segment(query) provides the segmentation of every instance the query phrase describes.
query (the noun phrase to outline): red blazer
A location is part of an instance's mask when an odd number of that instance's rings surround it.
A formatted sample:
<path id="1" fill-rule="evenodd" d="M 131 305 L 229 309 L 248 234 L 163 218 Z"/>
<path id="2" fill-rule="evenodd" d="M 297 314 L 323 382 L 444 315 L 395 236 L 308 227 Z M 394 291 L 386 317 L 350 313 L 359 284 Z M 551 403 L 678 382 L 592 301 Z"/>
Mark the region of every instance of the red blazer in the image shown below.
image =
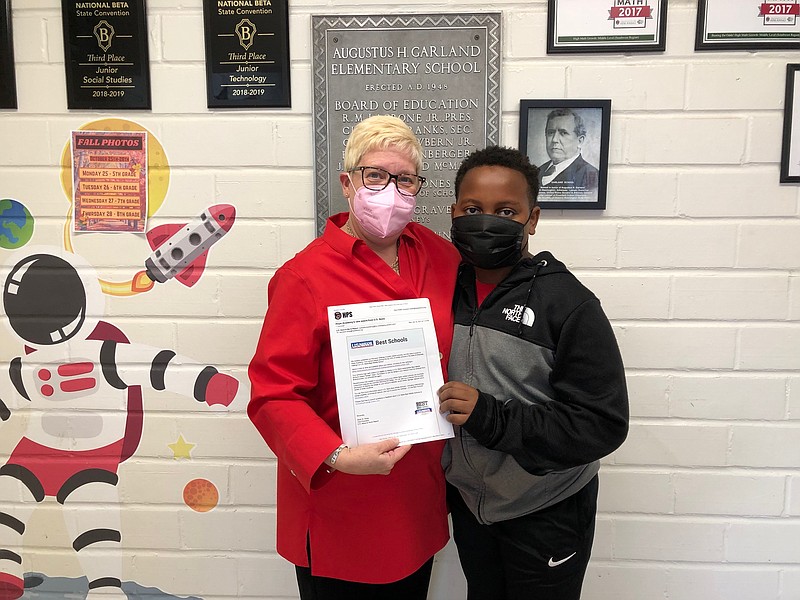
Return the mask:
<path id="1" fill-rule="evenodd" d="M 451 308 L 459 255 L 452 245 L 425 227 L 411 222 L 400 236 L 400 277 L 361 240 L 356 240 L 339 229 L 348 216 L 344 213 L 329 218 L 325 232 L 275 273 L 269 285 L 269 305 L 254 358 L 249 368 L 252 391 L 247 413 L 278 459 L 277 520 L 277 551 L 295 565 L 309 566 L 306 543 L 310 539 L 313 575 L 370 583 L 387 583 L 409 576 L 448 542 L 448 530 L 443 474 L 440 462 L 443 442 L 418 443 L 394 468 L 390 475 L 349 475 L 337 472 L 329 474 L 323 462 L 341 442 L 327 315 L 329 305 L 426 297 L 430 300 L 444 369 L 448 360 L 453 328 Z"/>

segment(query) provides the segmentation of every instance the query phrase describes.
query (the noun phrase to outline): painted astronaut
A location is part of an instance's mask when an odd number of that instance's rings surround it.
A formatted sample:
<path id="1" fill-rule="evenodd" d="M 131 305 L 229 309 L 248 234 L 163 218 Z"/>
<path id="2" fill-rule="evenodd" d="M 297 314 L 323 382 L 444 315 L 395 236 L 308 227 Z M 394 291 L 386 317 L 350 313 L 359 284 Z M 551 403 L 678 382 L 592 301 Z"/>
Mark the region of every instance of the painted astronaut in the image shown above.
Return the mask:
<path id="1" fill-rule="evenodd" d="M 75 255 L 48 248 L 40 253 L 29 254 L 11 266 L 3 287 L 3 303 L 9 326 L 25 345 L 25 355 L 13 359 L 8 366 L 8 379 L 0 389 L 0 420 L 10 418 L 9 399 L 13 399 L 27 419 L 27 429 L 0 471 L 0 600 L 18 599 L 24 592 L 22 545 L 26 524 L 37 504 L 50 495 L 63 506 L 65 523 L 82 568 L 90 583 L 87 598 L 127 598 L 121 588 L 122 566 L 121 535 L 117 472 L 119 464 L 131 456 L 138 446 L 142 430 L 142 388 L 175 392 L 209 404 L 230 405 L 237 391 L 238 381 L 210 366 L 199 365 L 172 352 L 132 343 L 115 327 L 100 320 L 105 302 L 94 271 Z"/>

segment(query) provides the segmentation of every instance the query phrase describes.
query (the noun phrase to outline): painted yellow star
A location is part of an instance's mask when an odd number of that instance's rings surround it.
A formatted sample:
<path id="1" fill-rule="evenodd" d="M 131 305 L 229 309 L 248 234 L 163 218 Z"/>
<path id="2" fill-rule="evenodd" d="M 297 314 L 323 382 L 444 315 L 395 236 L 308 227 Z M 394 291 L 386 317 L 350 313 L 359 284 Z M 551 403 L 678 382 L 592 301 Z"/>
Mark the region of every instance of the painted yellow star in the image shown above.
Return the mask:
<path id="1" fill-rule="evenodd" d="M 173 450 L 173 458 L 177 460 L 180 459 L 191 459 L 191 450 L 197 445 L 186 442 L 181 433 L 178 439 L 175 443 L 167 445 Z"/>

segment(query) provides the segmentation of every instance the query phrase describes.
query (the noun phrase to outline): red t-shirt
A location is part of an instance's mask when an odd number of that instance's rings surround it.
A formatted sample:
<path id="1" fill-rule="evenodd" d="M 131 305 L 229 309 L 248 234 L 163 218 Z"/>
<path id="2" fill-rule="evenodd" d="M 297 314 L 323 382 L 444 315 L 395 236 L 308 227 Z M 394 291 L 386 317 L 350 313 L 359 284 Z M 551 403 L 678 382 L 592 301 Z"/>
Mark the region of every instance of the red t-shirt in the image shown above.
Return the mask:
<path id="1" fill-rule="evenodd" d="M 459 255 L 452 245 L 425 227 L 411 222 L 400 236 L 400 276 L 362 242 L 339 230 L 348 216 L 344 212 L 329 219 L 324 233 L 276 272 L 269 285 L 269 305 L 254 358 L 248 368 L 253 391 L 247 413 L 278 459 L 277 519 L 277 551 L 295 565 L 308 566 L 306 539 L 310 539 L 313 575 L 370 583 L 389 583 L 410 575 L 447 543 L 448 533 L 443 474 L 440 462 L 443 442 L 418 443 L 393 469 L 390 475 L 357 476 L 336 472 L 328 474 L 323 462 L 341 442 L 327 315 L 328 305 L 425 297 L 430 300 L 444 370 L 448 360 L 452 334 L 451 307 Z"/>
<path id="2" fill-rule="evenodd" d="M 496 286 L 498 284 L 488 283 L 484 283 L 476 279 L 476 293 L 478 306 L 480 306 L 486 298 Z"/>

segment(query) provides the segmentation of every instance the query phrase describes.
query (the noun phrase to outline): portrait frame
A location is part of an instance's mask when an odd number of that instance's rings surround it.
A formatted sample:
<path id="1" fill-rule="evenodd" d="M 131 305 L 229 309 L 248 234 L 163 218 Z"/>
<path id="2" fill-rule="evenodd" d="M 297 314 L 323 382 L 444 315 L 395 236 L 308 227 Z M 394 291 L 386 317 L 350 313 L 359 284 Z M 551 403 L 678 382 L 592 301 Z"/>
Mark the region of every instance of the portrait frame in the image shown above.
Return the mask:
<path id="1" fill-rule="evenodd" d="M 604 210 L 606 206 L 611 103 L 611 99 L 521 99 L 520 107 L 519 148 L 540 171 L 539 205 L 543 208 L 593 210 Z M 548 116 L 554 111 L 558 111 L 559 118 L 571 114 L 577 115 L 583 123 L 585 134 L 572 141 L 573 148 L 566 147 L 571 141 L 546 143 Z M 568 164 L 566 168 L 554 164 L 554 174 L 545 174 L 552 163 L 556 162 Z M 573 117 L 572 122 L 578 125 Z"/>
<path id="2" fill-rule="evenodd" d="M 783 134 L 780 173 L 780 183 L 800 183 L 800 78 L 798 74 L 800 70 L 800 63 L 787 64 L 787 74 L 784 113 Z"/>
<path id="3" fill-rule="evenodd" d="M 730 0 L 698 0 L 695 42 L 695 51 L 788 50 L 797 49 L 800 39 L 800 0 L 769 0 L 765 2 L 758 0 L 752 0 L 752 8 L 730 3 Z M 791 13 L 770 15 L 763 12 L 765 5 L 790 6 Z M 755 17 L 760 19 L 762 23 L 756 24 L 751 21 Z"/>
<path id="4" fill-rule="evenodd" d="M 548 0 L 547 54 L 572 53 L 603 53 L 664 52 L 666 46 L 667 0 L 642 0 L 646 4 L 634 6 L 617 6 L 618 0 L 609 0 L 605 3 L 600 3 L 596 0 Z M 587 14 L 597 18 L 594 23 L 586 19 Z M 578 13 L 581 17 L 580 22 L 575 18 Z M 570 20 L 577 22 L 570 27 Z M 618 12 L 626 10 L 629 14 Z M 607 21 L 614 21 L 610 26 Z"/>

